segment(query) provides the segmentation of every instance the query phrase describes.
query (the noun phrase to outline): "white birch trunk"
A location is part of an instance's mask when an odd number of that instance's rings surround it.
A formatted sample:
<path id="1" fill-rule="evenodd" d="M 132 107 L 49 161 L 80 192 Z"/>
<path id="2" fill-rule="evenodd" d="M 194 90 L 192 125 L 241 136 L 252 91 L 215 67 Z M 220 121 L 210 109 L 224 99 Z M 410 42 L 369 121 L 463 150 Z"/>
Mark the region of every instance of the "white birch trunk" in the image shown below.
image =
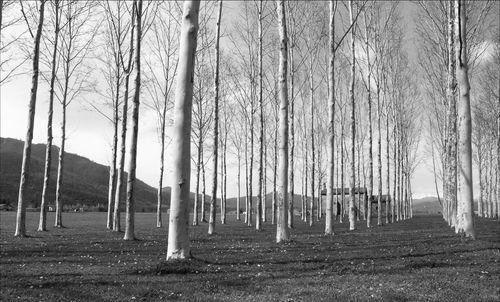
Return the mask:
<path id="1" fill-rule="evenodd" d="M 349 230 L 355 230 L 355 178 L 356 180 L 355 171 L 355 139 L 356 135 L 355 118 L 355 95 L 354 97 L 355 77 L 355 35 L 354 31 L 355 27 L 353 26 L 351 30 L 351 53 L 352 57 L 351 66 L 351 79 L 350 88 L 351 110 L 351 163 L 350 188 L 349 211 Z M 354 23 L 354 5 L 353 0 L 351 0 L 349 8 L 351 25 Z"/>
<path id="2" fill-rule="evenodd" d="M 125 167 L 126 147 L 127 126 L 128 114 L 129 83 L 130 79 L 134 49 L 135 13 L 135 7 L 132 8 L 132 22 L 130 38 L 130 46 L 127 66 L 125 72 L 126 73 L 125 80 L 125 87 L 122 108 L 122 115 L 120 149 L 120 160 L 118 166 L 117 185 L 116 183 L 115 202 L 113 216 L 113 232 L 119 232 L 121 228 L 120 205 L 122 197 L 122 192 L 125 187 L 125 177 L 126 175 L 124 171 Z"/>
<path id="3" fill-rule="evenodd" d="M 460 97 L 458 109 L 459 115 L 459 154 L 460 152 L 459 184 L 458 215 L 458 231 L 465 233 L 466 236 L 474 238 L 476 236 L 473 217 L 473 192 L 472 157 L 471 134 L 471 118 L 470 95 L 470 87 L 468 75 L 468 61 L 466 51 L 466 4 L 464 0 L 456 0 L 456 12 L 458 44 L 456 49 L 457 77 Z"/>
<path id="4" fill-rule="evenodd" d="M 276 242 L 278 243 L 290 240 L 287 221 L 288 215 L 287 211 L 288 203 L 288 105 L 287 72 L 287 41 L 286 20 L 284 4 L 284 0 L 277 0 L 277 10 L 279 31 L 280 43 L 279 72 L 280 111 L 280 118 L 279 122 L 280 126 L 279 155 L 279 166 L 278 170 L 279 184 L 278 209 Z"/>
<path id="5" fill-rule="evenodd" d="M 217 164 L 218 160 L 218 156 L 219 132 L 218 134 L 219 126 L 219 50 L 220 28 L 222 8 L 222 0 L 219 0 L 219 6 L 216 25 L 215 52 L 215 63 L 214 86 L 214 108 L 213 143 L 213 167 L 212 190 L 210 208 L 209 223 L 208 234 L 213 234 L 215 229 L 216 211 L 217 189 L 217 177 L 218 169 Z"/>
<path id="6" fill-rule="evenodd" d="M 264 1 L 260 0 L 259 4 L 258 15 L 259 23 L 258 27 L 259 47 L 259 85 L 258 90 L 259 96 L 259 110 L 260 122 L 259 145 L 259 151 L 258 186 L 256 220 L 256 230 L 261 230 L 262 216 L 262 212 L 263 196 L 262 192 L 263 180 L 263 170 L 264 160 L 263 156 L 264 148 L 264 123 L 263 100 L 263 52 L 263 39 L 262 24 L 263 2 Z"/>
<path id="7" fill-rule="evenodd" d="M 26 237 L 26 210 L 25 195 L 28 188 L 28 182 L 30 170 L 30 165 L 32 141 L 34 128 L 34 121 L 36 106 L 38 84 L 39 68 L 39 62 L 40 42 L 44 20 L 45 0 L 40 0 L 40 10 L 37 30 L 36 35 L 34 40 L 33 65 L 32 83 L 28 113 L 28 119 L 26 137 L 24 145 L 22 166 L 20 184 L 18 199 L 18 205 L 16 219 L 16 224 L 15 237 Z"/>
<path id="8" fill-rule="evenodd" d="M 53 133 L 52 135 L 53 114 L 54 92 L 56 73 L 56 64 L 60 26 L 59 21 L 60 9 L 59 0 L 55 0 L 54 4 L 55 21 L 54 46 L 52 55 L 50 89 L 49 94 L 49 103 L 47 125 L 47 135 L 46 154 L 45 163 L 44 178 L 40 208 L 40 215 L 38 231 L 46 231 L 48 188 L 51 174 L 52 150 Z"/>
<path id="9" fill-rule="evenodd" d="M 198 27 L 199 1 L 185 1 L 183 11 L 180 40 L 177 82 L 175 95 L 173 137 L 173 176 L 167 253 L 167 260 L 184 259 L 190 257 L 190 251 L 188 231 L 188 227 L 190 184 L 190 167 L 191 125 L 194 69 Z"/>
<path id="10" fill-rule="evenodd" d="M 456 227 L 457 210 L 456 206 L 457 202 L 457 118 L 456 95 L 455 91 L 456 83 L 456 60 L 454 51 L 455 47 L 454 12 L 453 0 L 449 0 L 448 23 L 448 82 L 447 93 L 448 105 L 447 109 L 446 156 L 447 161 L 446 166 L 447 170 L 445 175 L 446 178 L 447 194 L 445 198 L 447 204 L 451 206 L 451 210 L 448 219 L 452 227 Z"/>
<path id="11" fill-rule="evenodd" d="M 334 204 L 334 197 L 333 193 L 334 189 L 334 172 L 335 158 L 334 154 L 335 146 L 334 147 L 335 139 L 335 134 L 334 130 L 335 124 L 335 75 L 334 70 L 335 48 L 334 35 L 335 31 L 334 4 L 334 0 L 330 0 L 329 39 L 329 72 L 328 83 L 329 87 L 328 106 L 329 125 L 328 126 L 328 144 L 327 149 L 328 155 L 327 188 L 326 210 L 325 225 L 325 235 L 334 235 L 334 225 L 333 227 L 334 214 L 333 210 Z"/>
<path id="12" fill-rule="evenodd" d="M 311 55 L 309 68 L 310 100 L 311 123 L 310 128 L 311 126 L 311 131 L 310 135 L 311 139 L 311 193 L 309 223 L 310 226 L 313 226 L 314 222 L 314 212 L 315 208 L 314 204 L 315 200 L 315 144 L 314 135 L 315 131 L 314 126 L 314 89 L 313 66 L 313 62 L 312 53 Z"/>
<path id="13" fill-rule="evenodd" d="M 132 126 L 131 141 L 129 147 L 128 177 L 127 184 L 126 215 L 126 222 L 124 236 L 124 240 L 135 240 L 135 192 L 136 170 L 137 149 L 139 118 L 140 95 L 141 81 L 141 51 L 142 29 L 142 10 L 143 0 L 135 0 L 133 5 L 136 5 L 136 36 L 135 69 L 136 67 L 135 87 L 132 110 Z"/>

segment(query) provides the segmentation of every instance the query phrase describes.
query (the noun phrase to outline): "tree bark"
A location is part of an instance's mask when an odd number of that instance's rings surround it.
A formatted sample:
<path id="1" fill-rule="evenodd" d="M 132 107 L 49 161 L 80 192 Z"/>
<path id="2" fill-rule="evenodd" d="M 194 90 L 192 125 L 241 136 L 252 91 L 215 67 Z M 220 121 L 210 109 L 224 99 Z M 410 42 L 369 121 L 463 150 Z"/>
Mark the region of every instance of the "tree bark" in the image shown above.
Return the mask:
<path id="1" fill-rule="evenodd" d="M 130 45 L 127 66 L 125 70 L 126 75 L 125 78 L 125 87 L 122 108 L 122 115 L 120 149 L 120 159 L 118 167 L 118 171 L 115 201 L 113 217 L 113 232 L 119 232 L 121 228 L 120 209 L 120 205 L 122 197 L 122 193 L 125 187 L 125 177 L 126 175 L 124 171 L 125 166 L 126 148 L 127 125 L 128 115 L 129 82 L 131 73 L 134 50 L 135 13 L 135 8 L 133 5 L 132 16 L 132 25 L 130 31 Z"/>
<path id="2" fill-rule="evenodd" d="M 263 64 L 262 66 L 263 58 L 263 38 L 262 25 L 263 1 L 261 0 L 259 2 L 258 16 L 259 22 L 258 26 L 259 46 L 259 85 L 258 89 L 259 97 L 260 122 L 259 145 L 259 165 L 258 172 L 259 176 L 258 185 L 258 190 L 256 218 L 256 230 L 261 230 L 262 216 L 262 212 L 263 196 L 262 192 L 263 180 L 263 170 L 264 160 L 263 156 L 264 150 L 264 123 L 263 100 Z"/>
<path id="3" fill-rule="evenodd" d="M 328 128 L 328 143 L 327 150 L 328 154 L 327 189 L 326 211 L 325 224 L 325 235 L 334 235 L 334 225 L 333 227 L 334 214 L 333 210 L 334 204 L 334 174 L 335 158 L 334 154 L 335 146 L 334 147 L 335 139 L 335 134 L 334 130 L 335 124 L 335 68 L 334 70 L 335 51 L 334 32 L 335 34 L 334 0 L 330 0 L 329 39 L 329 80 L 328 85 L 329 85 L 328 108 L 329 123 Z"/>
<path id="4" fill-rule="evenodd" d="M 114 201 L 117 181 L 116 166 L 117 162 L 118 128 L 118 122 L 119 124 L 118 115 L 118 107 L 120 84 L 120 78 L 121 77 L 117 76 L 116 81 L 116 97 L 114 102 L 113 115 L 113 125 L 114 131 L 113 135 L 112 152 L 112 162 L 109 168 L 110 174 L 109 173 L 108 192 L 107 220 L 106 227 L 107 229 L 111 230 L 113 226 L 113 211 Z"/>
<path id="5" fill-rule="evenodd" d="M 198 27 L 199 1 L 185 1 L 183 10 L 180 41 L 177 82 L 175 96 L 173 133 L 174 139 L 172 148 L 173 150 L 173 180 L 172 187 L 167 254 L 167 260 L 184 259 L 190 257 L 190 251 L 188 231 L 188 212 L 190 188 L 190 166 L 191 124 L 194 68 Z"/>
<path id="6" fill-rule="evenodd" d="M 368 26 L 365 17 L 365 22 L 366 38 L 365 43 L 367 51 L 367 62 L 369 71 L 367 85 L 368 118 L 369 130 L 369 178 L 367 191 L 368 197 L 366 212 L 367 219 L 366 220 L 368 228 L 371 228 L 371 218 L 372 214 L 371 211 L 371 204 L 373 196 L 373 140 L 372 111 L 371 88 L 371 84 L 372 66 L 370 60 L 370 55 L 368 39 Z"/>
<path id="7" fill-rule="evenodd" d="M 208 230 L 208 234 L 213 234 L 215 229 L 216 211 L 217 187 L 217 177 L 218 169 L 217 165 L 218 159 L 218 153 L 219 135 L 218 131 L 219 123 L 219 50 L 220 28 L 222 8 L 222 0 L 219 0 L 219 6 L 216 25 L 215 50 L 215 63 L 214 86 L 214 111 L 213 146 L 213 167 L 212 190 L 210 207 L 209 226 Z"/>
<path id="8" fill-rule="evenodd" d="M 314 119 L 314 93 L 313 62 L 313 57 L 312 59 L 313 54 L 311 54 L 309 69 L 310 99 L 311 125 L 310 124 L 311 130 L 310 136 L 311 138 L 311 195 L 309 219 L 309 225 L 313 227 L 314 221 L 314 212 L 315 208 L 314 204 L 315 200 L 315 143 L 314 136 L 315 138 Z"/>
<path id="9" fill-rule="evenodd" d="M 34 128 L 34 121 L 36 106 L 38 84 L 39 68 L 39 63 L 40 43 L 44 19 L 45 0 L 40 0 L 40 10 L 37 30 L 34 42 L 33 63 L 32 86 L 30 96 L 28 115 L 28 122 L 25 143 L 24 143 L 22 167 L 18 200 L 18 205 L 16 219 L 16 224 L 15 237 L 26 237 L 26 208 L 25 197 L 28 186 L 30 167 L 32 141 Z"/>
<path id="10" fill-rule="evenodd" d="M 38 231 L 46 231 L 47 211 L 48 188 L 51 174 L 52 149 L 53 133 L 52 135 L 53 114 L 54 90 L 56 75 L 56 64 L 58 47 L 58 43 L 60 27 L 59 21 L 60 9 L 59 0 L 55 0 L 54 3 L 55 20 L 54 43 L 51 66 L 51 75 L 49 97 L 49 103 L 47 125 L 47 136 L 46 153 L 44 174 L 44 178 L 40 208 L 40 215 Z M 1 21 L 0 26 L 1 28 Z"/>
<path id="11" fill-rule="evenodd" d="M 135 192 L 136 170 L 137 148 L 138 135 L 139 117 L 140 93 L 141 83 L 141 51 L 142 29 L 142 12 L 143 0 L 134 0 L 134 5 L 136 5 L 136 41 L 135 64 L 136 71 L 135 86 L 132 111 L 132 126 L 131 141 L 129 147 L 128 177 L 127 184 L 126 216 L 126 223 L 125 227 L 124 240 L 135 240 Z"/>
<path id="12" fill-rule="evenodd" d="M 459 133 L 460 162 L 459 185 L 460 191 L 458 203 L 458 231 L 465 233 L 465 235 L 474 239 L 476 235 L 474 226 L 473 213 L 473 189 L 471 133 L 470 86 L 468 76 L 468 62 L 466 50 L 466 2 L 463 0 L 456 0 L 456 12 L 458 41 L 458 45 L 456 54 L 457 66 L 457 77 L 460 95 L 458 110 L 459 114 Z"/>
<path id="13" fill-rule="evenodd" d="M 238 194 L 236 202 L 236 220 L 239 221 L 241 220 L 240 212 L 241 194 L 241 159 L 240 150 L 238 150 L 238 160 L 237 177 L 238 189 L 237 187 Z"/>
<path id="14" fill-rule="evenodd" d="M 58 171 L 56 183 L 56 194 L 55 203 L 56 205 L 55 222 L 54 226 L 58 228 L 63 227 L 62 220 L 62 213 L 63 209 L 62 198 L 62 187 L 64 171 L 65 144 L 66 138 L 66 111 L 68 103 L 67 102 L 70 74 L 70 65 L 71 61 L 70 56 L 70 51 L 68 51 L 68 56 L 64 60 L 64 69 L 65 67 L 64 76 L 64 86 L 62 100 L 62 110 L 61 133 L 61 144 L 59 153 L 58 164 Z M 67 47 L 71 49 L 73 42 L 70 37 L 69 42 Z M 67 25 L 71 28 L 72 24 L 70 19 Z"/>
<path id="15" fill-rule="evenodd" d="M 287 48 L 287 41 L 286 18 L 284 4 L 284 0 L 277 0 L 277 9 L 280 44 L 279 67 L 279 81 L 280 103 L 280 121 L 279 162 L 279 185 L 278 208 L 277 227 L 276 242 L 278 243 L 290 240 L 287 221 L 288 215 L 287 209 L 288 205 L 288 105 L 287 72 L 287 57 L 288 53 Z"/>
<path id="16" fill-rule="evenodd" d="M 448 24 L 448 77 L 447 98 L 448 102 L 447 107 L 446 152 L 446 156 L 445 157 L 447 161 L 446 166 L 445 182 L 447 187 L 445 199 L 446 199 L 446 204 L 451 205 L 451 213 L 448 219 L 452 227 L 456 227 L 457 210 L 456 206 L 457 200 L 457 118 L 456 95 L 455 89 L 456 85 L 456 61 L 454 52 L 455 46 L 454 14 L 454 6 L 452 0 L 449 1 Z"/>
<path id="17" fill-rule="evenodd" d="M 351 32 L 351 53 L 352 57 L 351 66 L 351 79 L 350 88 L 351 110 L 351 173 L 350 186 L 349 213 L 349 230 L 355 230 L 355 182 L 356 178 L 355 173 L 355 140 L 356 136 L 355 115 L 355 98 L 354 94 L 355 84 L 355 31 L 354 33 L 355 27 L 352 27 Z M 354 24 L 354 4 L 352 0 L 350 2 L 350 16 L 351 24 Z"/>

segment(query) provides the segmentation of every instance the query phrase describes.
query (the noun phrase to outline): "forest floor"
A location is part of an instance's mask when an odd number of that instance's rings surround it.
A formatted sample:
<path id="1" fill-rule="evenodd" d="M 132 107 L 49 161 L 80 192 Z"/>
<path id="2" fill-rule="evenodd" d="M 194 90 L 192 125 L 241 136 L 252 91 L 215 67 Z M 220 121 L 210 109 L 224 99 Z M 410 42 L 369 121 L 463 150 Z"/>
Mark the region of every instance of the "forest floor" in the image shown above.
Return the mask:
<path id="1" fill-rule="evenodd" d="M 464 239 L 454 233 L 439 216 L 417 216 L 410 220 L 368 229 L 363 221 L 359 222 L 357 231 L 348 231 L 348 224 L 335 223 L 335 236 L 323 236 L 324 222 L 318 222 L 311 228 L 296 216 L 291 243 L 275 244 L 275 226 L 265 222 L 263 231 L 258 232 L 229 216 L 227 225 L 216 224 L 217 235 L 207 236 L 207 223 L 190 228 L 191 243 L 193 259 L 185 262 L 165 263 L 167 244 L 167 229 L 155 227 L 155 213 L 137 213 L 136 218 L 136 241 L 122 241 L 122 234 L 105 230 L 105 213 L 63 213 L 65 228 L 57 229 L 50 226 L 48 232 L 35 232 L 39 213 L 27 212 L 28 238 L 14 238 L 15 212 L 0 212 L 0 301 L 155 301 L 159 300 L 200 301 L 350 301 L 371 300 L 394 301 L 500 301 L 500 224 L 496 220 L 476 219 L 477 240 Z M 52 224 L 54 214 L 49 212 L 48 221 Z"/>

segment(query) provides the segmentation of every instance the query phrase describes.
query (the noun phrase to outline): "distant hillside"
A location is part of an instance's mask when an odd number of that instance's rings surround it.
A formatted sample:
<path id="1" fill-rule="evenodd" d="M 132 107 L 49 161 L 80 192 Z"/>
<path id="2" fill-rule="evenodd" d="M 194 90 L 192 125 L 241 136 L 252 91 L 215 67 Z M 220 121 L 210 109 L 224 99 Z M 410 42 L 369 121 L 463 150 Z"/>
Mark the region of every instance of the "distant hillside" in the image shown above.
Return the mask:
<path id="1" fill-rule="evenodd" d="M 66 152 L 62 194 L 63 204 L 69 206 L 84 205 L 95 206 L 100 205 L 106 207 L 107 203 L 109 168 L 78 155 Z M 17 205 L 18 194 L 24 142 L 10 138 L 0 138 L 0 203 L 7 203 L 14 207 Z M 38 207 L 40 202 L 43 180 L 46 144 L 32 144 L 32 150 L 30 168 L 30 175 L 27 195 L 28 207 Z M 156 190 L 152 187 L 137 179 L 136 194 L 137 202 L 136 211 L 150 210 L 155 208 L 156 202 Z M 51 176 L 49 183 L 49 205 L 54 204 L 59 148 L 53 145 Z M 165 187 L 166 199 L 166 204 L 169 204 L 170 194 L 170 189 Z"/>
<path id="2" fill-rule="evenodd" d="M 415 199 L 413 203 L 413 209 L 414 213 L 427 214 L 436 214 L 441 212 L 441 206 L 437 198 L 438 197 L 426 197 L 419 199 Z"/>

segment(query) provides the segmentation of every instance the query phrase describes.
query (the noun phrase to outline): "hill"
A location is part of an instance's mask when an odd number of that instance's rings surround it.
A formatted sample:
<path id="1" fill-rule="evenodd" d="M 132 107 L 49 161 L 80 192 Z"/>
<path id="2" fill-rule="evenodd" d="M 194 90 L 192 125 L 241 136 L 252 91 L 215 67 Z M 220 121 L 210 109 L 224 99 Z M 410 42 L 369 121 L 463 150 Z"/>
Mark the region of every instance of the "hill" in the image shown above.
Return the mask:
<path id="1" fill-rule="evenodd" d="M 108 187 L 109 168 L 76 154 L 65 153 L 65 161 L 62 194 L 63 204 L 67 207 L 86 205 L 92 207 L 106 208 Z M 9 138 L 0 138 L 0 203 L 9 204 L 13 207 L 17 206 L 18 194 L 24 142 L 20 140 Z M 42 192 L 46 144 L 33 144 L 30 165 L 30 176 L 28 186 L 27 199 L 28 207 L 38 207 L 40 202 Z M 137 211 L 146 211 L 154 209 L 156 205 L 156 189 L 137 179 L 136 185 Z M 49 182 L 49 205 L 54 204 L 55 196 L 58 158 L 59 150 L 58 146 L 53 146 L 51 174 Z M 170 188 L 165 188 L 167 205 L 170 198 Z"/>
<path id="2" fill-rule="evenodd" d="M 438 197 L 426 197 L 419 199 L 415 199 L 413 205 L 413 209 L 414 213 L 425 214 L 436 214 L 441 212 L 441 206 L 437 198 Z"/>

